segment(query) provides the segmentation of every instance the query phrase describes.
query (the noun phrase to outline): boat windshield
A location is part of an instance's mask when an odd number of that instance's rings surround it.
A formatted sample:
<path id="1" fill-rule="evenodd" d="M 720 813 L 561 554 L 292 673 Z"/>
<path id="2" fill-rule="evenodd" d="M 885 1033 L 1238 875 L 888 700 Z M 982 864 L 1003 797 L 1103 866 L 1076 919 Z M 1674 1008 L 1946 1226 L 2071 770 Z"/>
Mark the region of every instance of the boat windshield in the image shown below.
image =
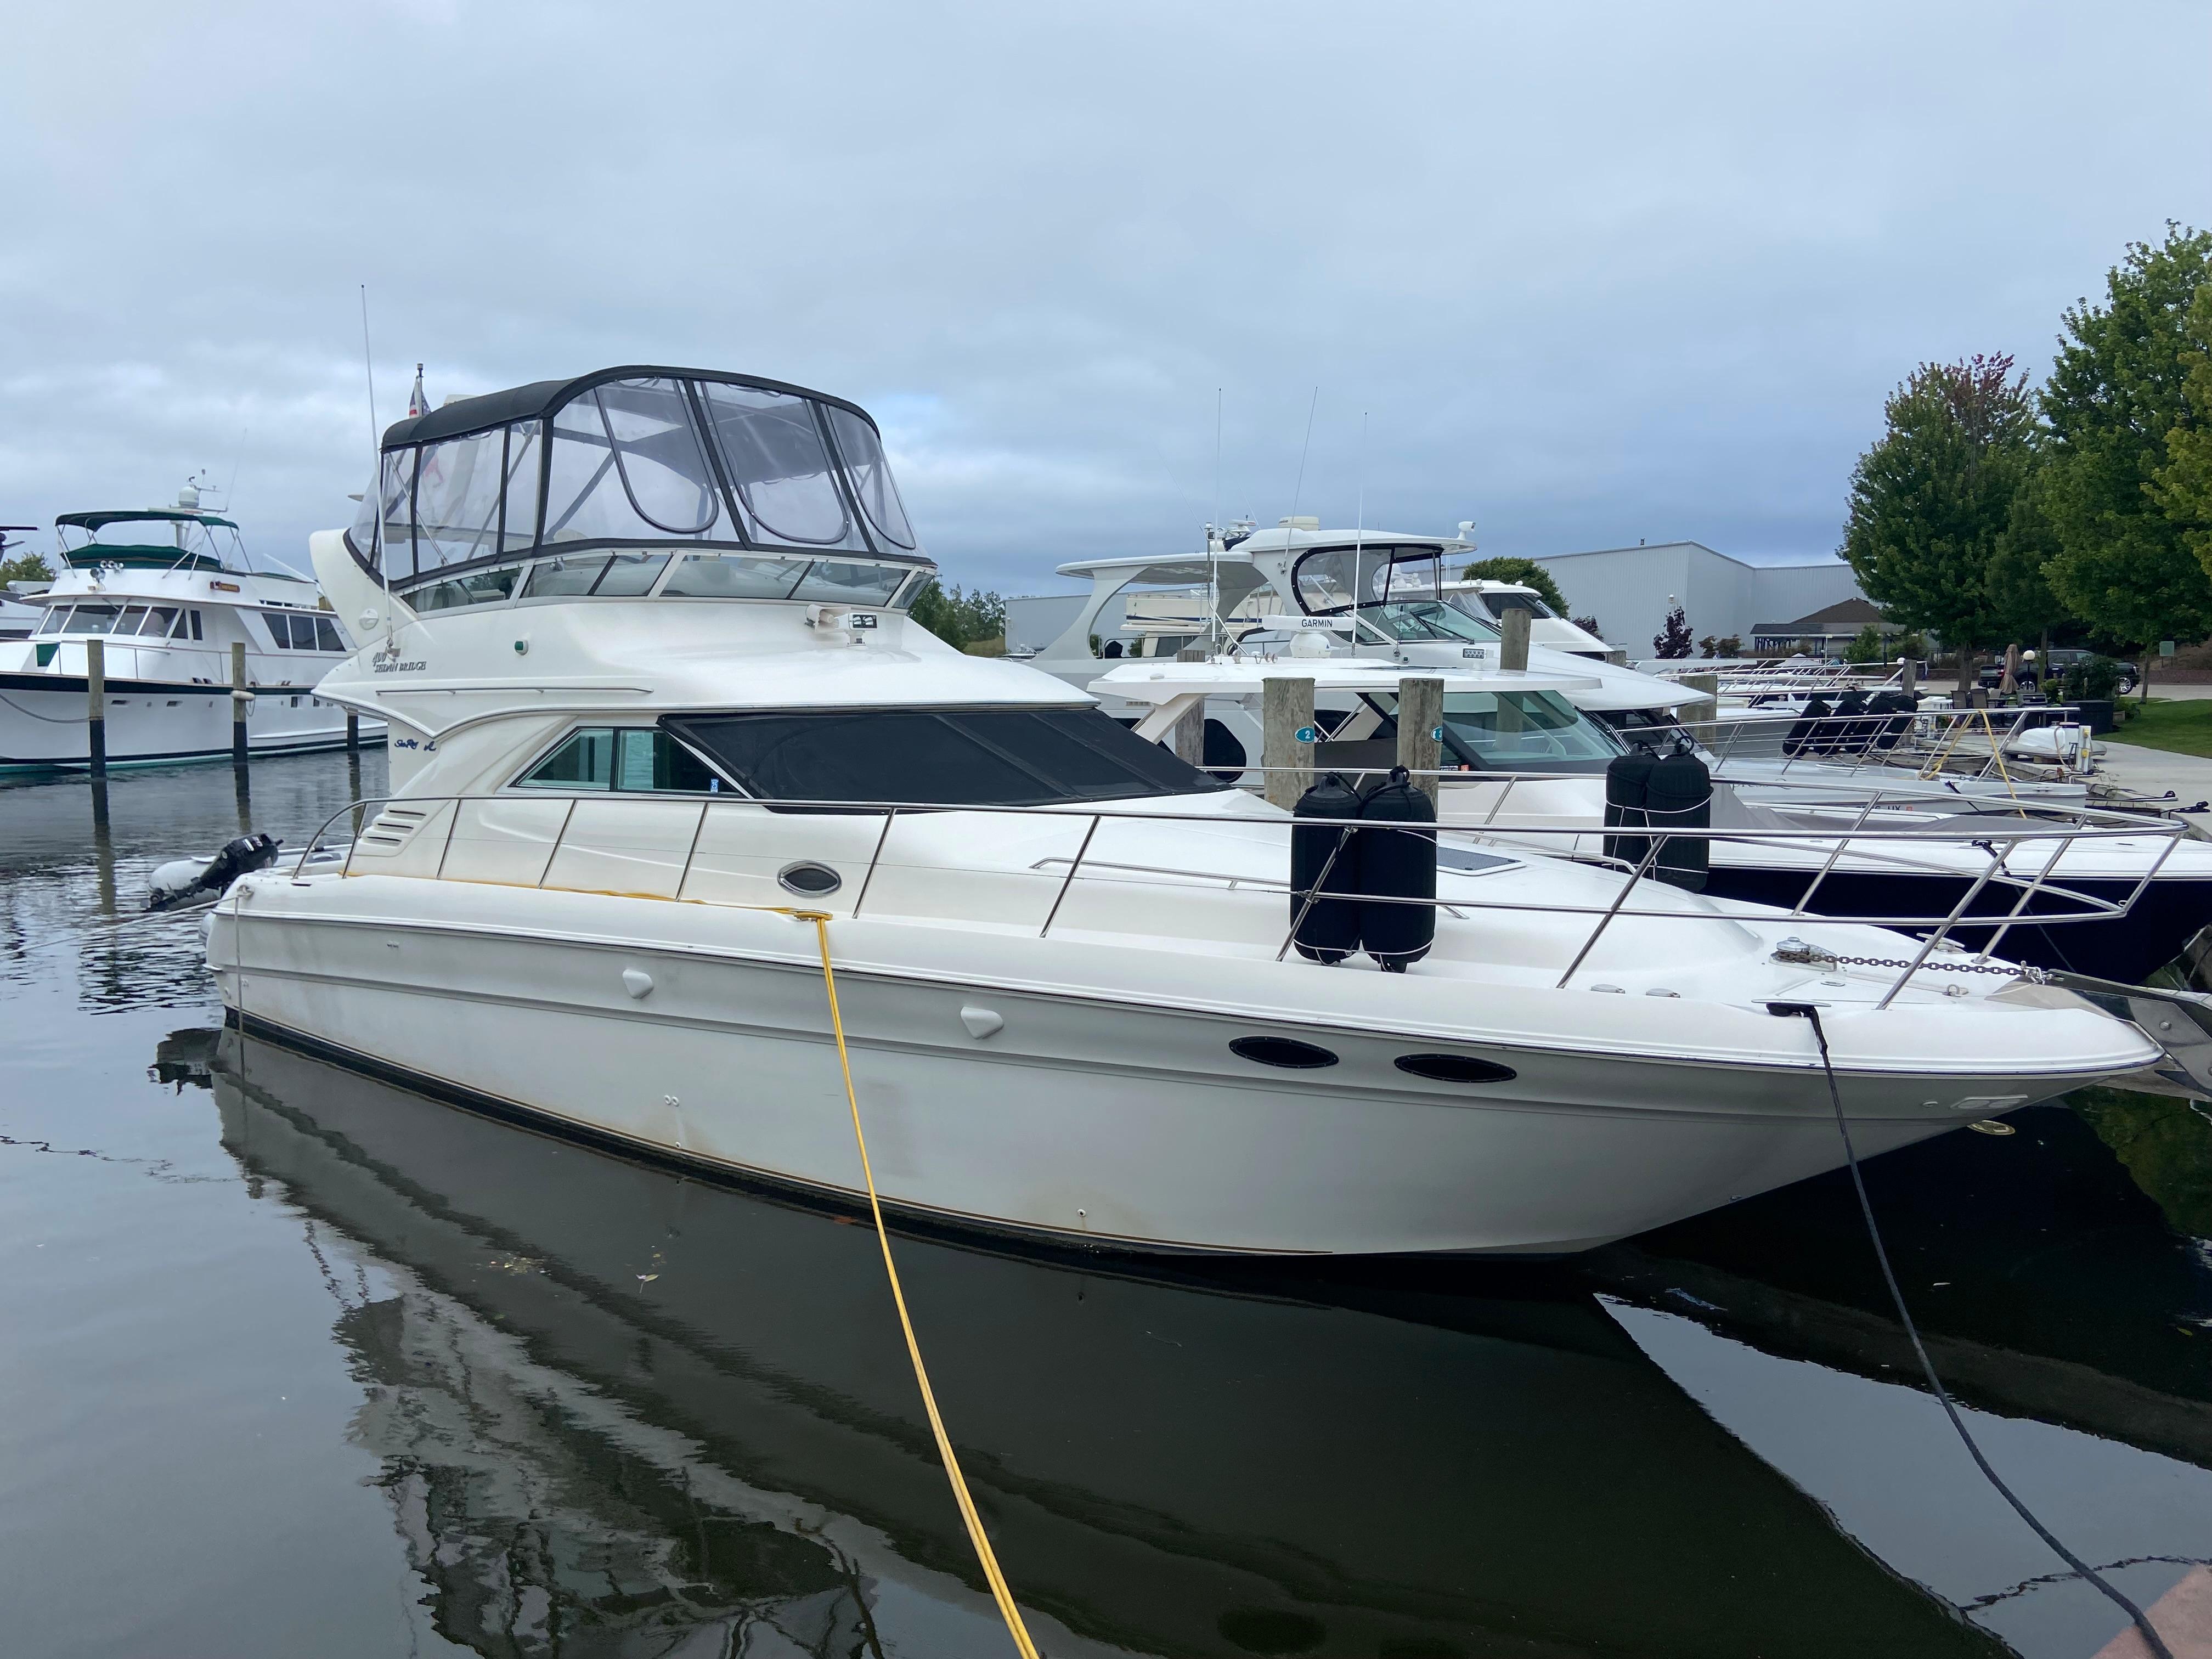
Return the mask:
<path id="1" fill-rule="evenodd" d="M 848 570 L 888 562 L 926 568 L 872 421 L 841 399 L 774 383 L 697 370 L 623 370 L 465 399 L 397 425 L 386 436 L 376 489 L 368 492 L 347 538 L 362 565 L 402 593 L 443 583 L 452 605 L 479 602 L 475 591 L 451 586 L 464 573 L 553 556 L 568 570 L 586 552 L 706 548 L 816 559 L 800 599 L 860 602 L 873 588 L 896 589 L 896 574 L 852 576 Z M 532 596 L 567 589 L 532 581 Z"/>
<path id="2" fill-rule="evenodd" d="M 1299 605 L 1309 614 L 1328 615 L 1389 600 L 1439 596 L 1443 550 L 1431 545 L 1359 544 L 1316 549 L 1301 556 L 1293 568 L 1292 584 Z"/>
<path id="3" fill-rule="evenodd" d="M 667 716 L 661 725 L 702 753 L 756 799 L 796 803 L 877 803 L 983 806 L 1056 805 L 1213 792 L 1228 787 L 1091 707 L 1014 709 L 864 709 Z"/>
<path id="4" fill-rule="evenodd" d="M 1361 607 L 1358 615 L 1362 636 L 1374 640 L 1401 642 L 1490 642 L 1498 639 L 1497 629 L 1448 604 L 1426 599 L 1378 601 Z"/>
<path id="5" fill-rule="evenodd" d="M 1597 771 L 1625 750 L 1610 731 L 1589 720 L 1559 692 L 1534 690 L 1447 693 L 1443 704 L 1443 732 L 1448 760 L 1483 770 Z M 1377 693 L 1369 698 L 1375 707 L 1395 720 L 1396 695 Z"/>
<path id="6" fill-rule="evenodd" d="M 1558 617 L 1559 613 L 1530 592 L 1521 592 L 1514 588 L 1487 588 L 1470 596 L 1482 602 L 1482 608 L 1504 623 L 1509 611 L 1524 611 L 1534 617 Z"/>

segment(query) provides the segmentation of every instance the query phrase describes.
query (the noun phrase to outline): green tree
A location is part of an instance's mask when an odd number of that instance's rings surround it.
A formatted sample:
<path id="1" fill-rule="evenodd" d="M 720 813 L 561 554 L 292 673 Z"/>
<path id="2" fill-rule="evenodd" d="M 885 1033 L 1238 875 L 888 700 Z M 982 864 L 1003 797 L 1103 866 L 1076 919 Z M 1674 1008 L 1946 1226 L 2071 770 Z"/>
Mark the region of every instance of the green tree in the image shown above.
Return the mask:
<path id="1" fill-rule="evenodd" d="M 1671 608 L 1663 619 L 1662 632 L 1654 637 L 1653 647 L 1656 657 L 1663 659 L 1687 659 L 1693 649 L 1693 635 L 1682 606 L 1678 604 Z"/>
<path id="2" fill-rule="evenodd" d="M 54 573 L 42 556 L 34 550 L 0 562 L 0 587 L 11 581 L 49 581 L 54 580 Z"/>
<path id="3" fill-rule="evenodd" d="M 996 642 L 1002 647 L 1006 628 L 1006 604 L 998 593 L 980 589 L 964 593 L 957 585 L 946 589 L 933 577 L 925 585 L 909 609 L 913 618 L 946 643 L 963 651 Z"/>
<path id="4" fill-rule="evenodd" d="M 2191 336 L 2195 305 L 2212 270 L 2212 235 L 2169 223 L 2163 244 L 2131 243 L 2123 263 L 2108 272 L 2106 301 L 2099 306 L 2084 298 L 2063 314 L 2066 330 L 2041 400 L 2052 438 L 2045 505 L 2058 550 L 2044 568 L 2052 590 L 2102 641 L 2146 658 L 2142 680 L 2148 695 L 2148 653 L 2160 639 L 2197 641 L 2212 632 L 2212 578 L 2193 550 L 2203 540 L 2191 517 L 2191 483 L 2202 450 L 2191 434 L 2204 429 L 2188 398 L 2188 381 L 2203 349 Z"/>
<path id="5" fill-rule="evenodd" d="M 1553 611 L 1564 617 L 1569 614 L 1570 608 L 1550 572 L 1530 558 L 1500 556 L 1476 561 L 1468 565 L 1462 573 L 1463 579 L 1492 580 L 1522 585 L 1534 589 Z"/>
<path id="6" fill-rule="evenodd" d="M 1885 403 L 1886 432 L 1859 459 L 1852 476 L 1843 553 L 1865 592 L 1890 617 L 1911 628 L 1933 629 L 1950 646 L 1970 650 L 2007 641 L 2011 608 L 2023 599 L 2016 581 L 2002 582 L 2002 606 L 1992 596 L 1991 567 L 2008 546 L 2016 498 L 2030 485 L 2040 465 L 2041 436 L 2033 398 L 2009 354 L 1979 355 L 1950 364 L 1923 363 Z"/>
<path id="7" fill-rule="evenodd" d="M 1990 612 L 2002 641 L 2027 644 L 2046 641 L 2049 631 L 2076 619 L 2050 585 L 2045 568 L 2061 550 L 2049 509 L 2050 469 L 2040 465 L 2014 495 L 2006 528 L 1993 548 L 1984 580 Z"/>
<path id="8" fill-rule="evenodd" d="M 2152 494 L 2198 562 L 2212 571 L 2212 281 L 2197 286 L 2186 318 L 2186 346 L 2183 356 L 2185 418 L 2169 430 L 2166 440 L 2167 462 L 2153 476 Z"/>
<path id="9" fill-rule="evenodd" d="M 1850 642 L 1844 647 L 1843 659 L 1847 664 L 1868 665 L 1883 662 L 1887 655 L 1887 642 L 1880 629 L 1874 623 L 1867 623 Z"/>

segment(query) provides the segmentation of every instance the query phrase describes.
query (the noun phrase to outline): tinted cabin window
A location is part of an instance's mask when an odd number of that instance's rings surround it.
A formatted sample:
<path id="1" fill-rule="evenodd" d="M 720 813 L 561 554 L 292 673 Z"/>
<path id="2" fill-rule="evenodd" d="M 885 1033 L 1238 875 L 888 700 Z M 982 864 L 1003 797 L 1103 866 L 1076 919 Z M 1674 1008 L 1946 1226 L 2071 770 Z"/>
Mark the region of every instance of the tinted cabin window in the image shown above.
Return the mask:
<path id="1" fill-rule="evenodd" d="M 668 717 L 665 725 L 713 758 L 750 793 L 767 799 L 989 805 L 1061 805 L 1218 790 L 1224 787 L 1158 745 L 1143 741 L 1094 708 L 1025 710 L 868 711 Z"/>
<path id="2" fill-rule="evenodd" d="M 612 787 L 614 734 L 611 728 L 589 728 L 574 732 L 520 781 L 523 786 L 568 789 L 607 789 Z"/>
<path id="3" fill-rule="evenodd" d="M 630 792 L 715 793 L 722 787 L 721 781 L 707 765 L 666 732 L 653 728 L 593 727 L 577 730 L 519 781 L 522 787 L 570 790 L 618 790 Z"/>

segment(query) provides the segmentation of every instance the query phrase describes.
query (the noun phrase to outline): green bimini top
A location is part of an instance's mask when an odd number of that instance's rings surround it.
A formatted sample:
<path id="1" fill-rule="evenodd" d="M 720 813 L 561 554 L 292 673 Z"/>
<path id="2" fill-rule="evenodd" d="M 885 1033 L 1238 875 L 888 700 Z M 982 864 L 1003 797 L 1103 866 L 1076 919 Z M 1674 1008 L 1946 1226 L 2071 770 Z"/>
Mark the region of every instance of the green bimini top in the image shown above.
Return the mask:
<path id="1" fill-rule="evenodd" d="M 65 514 L 56 518 L 56 526 L 76 527 L 93 533 L 110 524 L 137 522 L 188 523 L 238 529 L 234 522 L 210 512 L 174 507 Z"/>
<path id="2" fill-rule="evenodd" d="M 73 568 L 92 568 L 110 564 L 130 569 L 175 569 L 222 571 L 229 568 L 218 556 L 164 545 L 131 545 L 95 542 L 81 548 L 62 550 L 62 557 Z"/>
<path id="3" fill-rule="evenodd" d="M 63 559 L 72 568 L 88 568 L 111 564 L 130 569 L 177 569 L 220 571 L 230 568 L 220 556 L 170 544 L 111 544 L 94 540 L 81 548 L 59 547 Z M 137 523 L 200 526 L 204 532 L 218 526 L 238 531 L 235 522 L 214 513 L 180 507 L 147 508 L 64 514 L 55 520 L 57 532 L 65 527 L 81 530 L 90 538 L 111 525 Z"/>

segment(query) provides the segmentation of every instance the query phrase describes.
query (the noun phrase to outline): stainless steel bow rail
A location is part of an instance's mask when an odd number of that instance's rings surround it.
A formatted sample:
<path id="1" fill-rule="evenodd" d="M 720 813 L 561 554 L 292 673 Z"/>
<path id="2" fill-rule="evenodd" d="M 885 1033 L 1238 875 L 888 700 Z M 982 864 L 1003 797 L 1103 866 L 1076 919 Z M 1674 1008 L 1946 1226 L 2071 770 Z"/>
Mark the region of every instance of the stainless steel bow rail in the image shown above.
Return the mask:
<path id="1" fill-rule="evenodd" d="M 2002 710 L 1974 708 L 1856 712 L 1809 715 L 1753 706 L 1686 722 L 1706 734 L 1706 744 L 1720 764 L 1733 759 L 1779 759 L 1784 765 L 1844 770 L 1910 770 L 1924 780 L 1945 776 L 2010 783 L 2015 773 L 2025 778 L 2055 769 L 2074 776 L 2090 770 L 2092 735 L 2080 709 L 2071 705 L 2026 705 Z M 2057 738 L 2052 757 L 2006 757 L 2028 733 L 2040 729 L 2070 734 L 2074 760 L 2066 759 L 2067 743 Z"/>
<path id="2" fill-rule="evenodd" d="M 1651 878 L 1661 849 L 1670 840 L 1781 847 L 1799 843 L 1828 851 L 1822 878 L 1844 855 L 1924 875 L 1932 866 L 1910 854 L 1942 841 L 1975 846 L 1986 856 L 1958 901 L 1943 915 L 1826 917 L 1808 911 L 1816 880 L 1790 910 L 1774 912 L 1787 920 L 1928 932 L 1877 1006 L 1886 1009 L 1917 972 L 1981 971 L 2011 927 L 2022 923 L 2040 927 L 2117 919 L 2140 900 L 2187 828 L 2178 823 L 2129 820 L 2124 826 L 2009 821 L 1943 836 L 1923 828 L 1793 831 L 1626 827 L 1618 831 L 1650 842 L 1634 863 L 1584 851 L 1577 860 L 1626 872 L 1629 878 L 1607 904 L 1571 904 L 1453 895 L 1447 898 L 1360 897 L 1363 903 L 1404 903 L 1442 909 L 1455 916 L 1486 909 L 1594 917 L 1593 926 L 1556 984 L 1564 989 L 1617 918 L 1701 920 L 1710 912 L 1628 906 L 1637 890 L 1678 891 Z M 1293 821 L 1283 816 L 1167 812 L 1105 806 L 998 806 L 903 802 L 764 800 L 731 793 L 687 798 L 592 791 L 531 791 L 527 799 L 567 803 L 535 884 L 545 888 L 580 804 L 614 800 L 697 812 L 672 892 L 635 895 L 681 902 L 715 902 L 685 896 L 709 811 L 884 817 L 848 915 L 860 915 L 899 821 L 955 813 L 1015 818 L 1081 820 L 1086 824 L 1073 858 L 1049 855 L 1026 866 L 1036 872 L 1066 864 L 1037 936 L 1048 936 L 1078 878 L 1136 883 L 1198 883 L 1293 895 L 1288 879 L 1089 858 L 1092 845 L 1105 822 L 1263 826 L 1286 832 Z M 338 820 L 369 805 L 382 808 L 338 861 L 337 875 L 350 877 L 356 849 L 386 829 L 397 848 L 444 815 L 444 840 L 431 879 L 444 879 L 464 806 L 477 803 L 516 804 L 513 793 L 367 797 L 330 815 L 291 866 L 292 879 L 303 881 L 317 856 L 325 873 L 336 848 L 324 849 L 323 838 Z M 2053 880 L 2053 872 L 2070 847 L 2102 839 L 2160 837 L 2167 843 L 2123 898 L 2106 899 Z M 1514 825 L 1511 842 L 1444 824 L 1411 830 L 1509 850 L 1502 857 L 1530 854 L 1528 839 L 1553 836 L 1595 840 L 1604 832 L 1589 826 Z M 1997 929 L 1990 942 L 1970 956 L 1954 944 L 1945 959 L 1931 961 L 1960 925 Z M 1974 901 L 1991 888 L 2017 895 L 2008 912 L 1968 915 Z M 1376 831 L 1374 821 L 1305 817 L 1300 826 Z M 2032 872 L 2009 864 L 2024 842 Z M 1296 916 L 1275 957 L 1286 957 L 1297 925 Z M 408 823 L 386 824 L 395 809 L 412 815 Z M 2028 911 L 2039 897 L 2061 908 Z M 1300 894 L 1309 908 L 1316 893 Z"/>

